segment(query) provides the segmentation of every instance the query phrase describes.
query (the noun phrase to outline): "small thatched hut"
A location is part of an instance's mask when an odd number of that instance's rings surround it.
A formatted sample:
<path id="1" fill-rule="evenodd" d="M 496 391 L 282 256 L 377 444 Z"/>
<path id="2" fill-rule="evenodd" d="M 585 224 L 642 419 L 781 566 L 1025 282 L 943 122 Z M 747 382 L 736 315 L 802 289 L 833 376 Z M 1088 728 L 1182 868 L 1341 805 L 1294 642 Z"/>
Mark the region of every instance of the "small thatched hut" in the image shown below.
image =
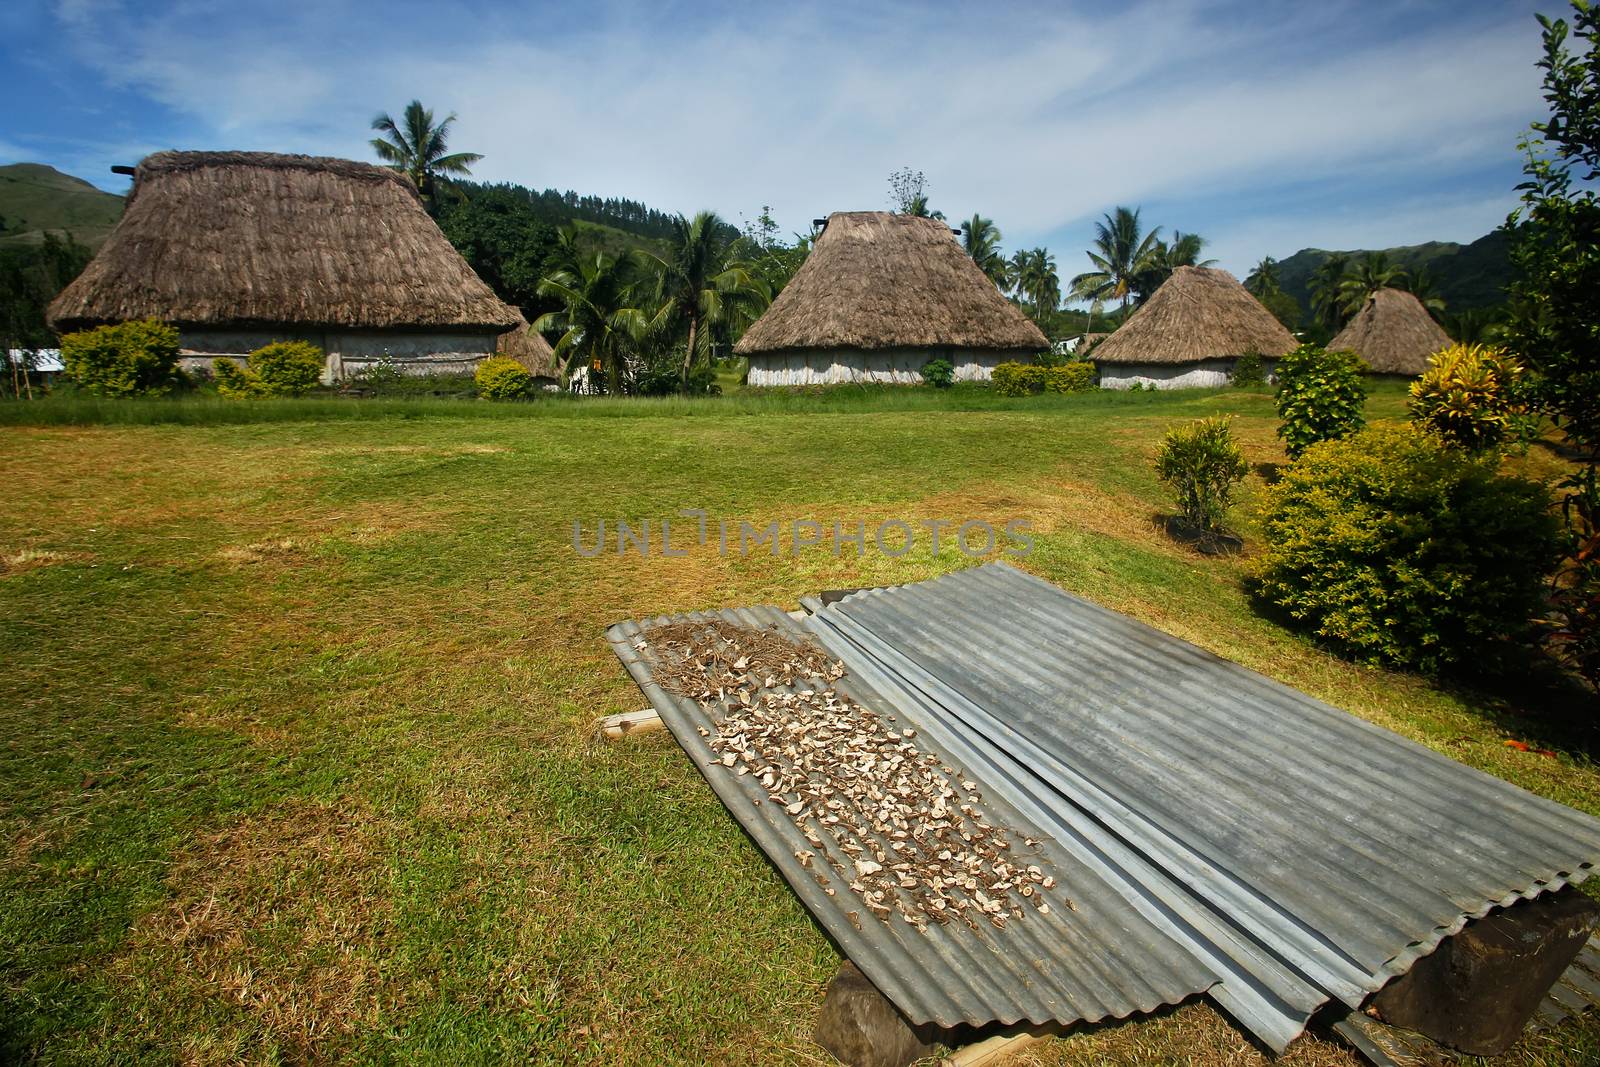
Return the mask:
<path id="1" fill-rule="evenodd" d="M 1273 360 L 1296 348 L 1297 340 L 1233 275 L 1221 269 L 1183 266 L 1178 268 L 1119 329 L 1094 346 L 1089 358 L 1098 366 L 1102 388 L 1125 389 L 1137 384 L 1163 389 L 1225 385 L 1237 357 L 1251 352 Z"/>
<path id="2" fill-rule="evenodd" d="M 327 378 L 336 380 L 375 362 L 388 361 L 409 372 L 466 372 L 495 350 L 498 338 L 523 320 L 497 297 L 443 236 L 407 179 L 387 168 L 340 159 L 248 152 L 160 152 L 141 161 L 120 222 L 85 271 L 59 295 L 48 310 L 52 327 L 65 331 L 150 316 L 177 325 L 188 362 L 205 365 L 217 355 L 241 356 L 273 340 L 308 340 L 328 352 Z"/>
<path id="3" fill-rule="evenodd" d="M 762 317 L 745 332 L 734 352 L 748 358 L 750 386 L 829 384 L 863 381 L 917 383 L 924 364 L 939 357 L 950 361 L 958 380 L 987 380 L 996 365 L 1007 360 L 1029 361 L 1049 346 L 1043 333 L 1004 297 L 957 242 L 949 228 L 937 220 L 882 212 L 833 213 L 804 264 Z"/>
<path id="4" fill-rule="evenodd" d="M 1452 340 L 1412 293 L 1385 287 L 1373 293 L 1358 313 L 1328 345 L 1328 349 L 1354 351 L 1367 363 L 1374 374 L 1420 376 L 1426 369 L 1429 356 L 1452 344 Z"/>
<path id="5" fill-rule="evenodd" d="M 543 384 L 550 385 L 559 384 L 560 370 L 552 347 L 538 331 L 533 331 L 519 313 L 519 325 L 498 337 L 496 354 L 512 358 Z"/>

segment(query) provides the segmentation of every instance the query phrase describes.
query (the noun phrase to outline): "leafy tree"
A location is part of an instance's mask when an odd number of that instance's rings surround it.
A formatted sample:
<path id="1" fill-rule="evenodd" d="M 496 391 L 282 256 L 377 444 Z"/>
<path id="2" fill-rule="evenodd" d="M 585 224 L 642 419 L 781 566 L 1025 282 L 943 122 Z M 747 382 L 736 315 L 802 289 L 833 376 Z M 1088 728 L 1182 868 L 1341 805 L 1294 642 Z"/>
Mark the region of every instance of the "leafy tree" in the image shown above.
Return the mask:
<path id="1" fill-rule="evenodd" d="M 428 203 L 432 204 L 435 198 L 435 184 L 441 175 L 470 175 L 470 165 L 483 158 L 480 154 L 465 152 L 450 153 L 448 149 L 449 128 L 456 118 L 453 113 L 436 123 L 432 109 L 427 109 L 416 99 L 407 105 L 399 124 L 388 113 L 382 113 L 373 120 L 370 128 L 384 135 L 369 142 L 380 159 L 406 175 Z"/>
<path id="2" fill-rule="evenodd" d="M 1140 220 L 1140 210 L 1119 206 L 1096 223 L 1095 250 L 1086 252 L 1095 269 L 1074 277 L 1070 283 L 1072 295 L 1076 298 L 1092 302 L 1118 300 L 1125 311 L 1136 289 L 1137 275 L 1148 269 L 1158 241 L 1159 228 L 1144 234 Z"/>
<path id="3" fill-rule="evenodd" d="M 1547 636 L 1556 654 L 1594 686 L 1600 688 L 1600 429 L 1600 249 L 1600 197 L 1594 185 L 1600 174 L 1600 14 L 1588 0 L 1574 0 L 1572 22 L 1540 16 L 1544 54 L 1539 64 L 1549 119 L 1531 124 L 1533 135 L 1520 143 L 1527 156 L 1521 204 L 1506 222 L 1512 237 L 1512 259 L 1519 275 L 1513 284 L 1508 340 L 1531 372 L 1533 403 L 1556 423 L 1583 458 L 1579 470 L 1562 483 L 1566 545 L 1553 587 Z"/>
<path id="4" fill-rule="evenodd" d="M 1330 334 L 1338 331 L 1347 320 L 1341 289 L 1349 264 L 1349 257 L 1343 253 L 1331 253 L 1313 272 L 1308 285 L 1313 316 L 1317 324 Z"/>
<path id="5" fill-rule="evenodd" d="M 555 308 L 556 304 L 538 295 L 538 283 L 548 273 L 573 267 L 576 261 L 555 262 L 561 237 L 556 227 L 542 218 L 525 198 L 518 197 L 503 187 L 479 189 L 440 207 L 438 219 L 441 230 L 477 273 L 501 299 L 522 309 L 530 319 Z"/>
<path id="6" fill-rule="evenodd" d="M 52 347 L 57 339 L 45 320 L 48 305 L 87 265 L 93 254 L 69 235 L 46 232 L 39 244 L 0 249 L 0 353 L 15 349 L 30 353 L 40 348 Z M 9 368 L 8 384 L 15 395 L 31 394 L 28 366 L 13 364 Z"/>
<path id="7" fill-rule="evenodd" d="M 889 177 L 891 203 L 897 213 L 943 220 L 943 212 L 930 210 L 927 193 L 927 179 L 923 172 L 906 167 L 891 173 Z"/>
<path id="8" fill-rule="evenodd" d="M 770 214 L 770 207 L 764 205 L 759 216 L 743 228 L 737 255 L 746 262 L 753 276 L 762 283 L 774 300 L 804 263 L 810 252 L 812 241 L 810 236 L 795 235 L 795 243 L 791 245 L 780 239 L 778 223 Z"/>
<path id="9" fill-rule="evenodd" d="M 575 371 L 585 367 L 591 387 L 602 384 L 612 394 L 621 394 L 629 386 L 637 344 L 647 331 L 648 317 L 636 306 L 641 286 L 642 265 L 637 254 L 616 258 L 598 252 L 573 271 L 559 270 L 540 282 L 539 293 L 560 302 L 560 310 L 544 314 L 532 324 L 534 330 L 562 332 L 554 350 L 565 381 L 570 381 Z"/>
<path id="10" fill-rule="evenodd" d="M 705 211 L 690 219 L 680 219 L 667 257 L 653 257 L 658 268 L 657 308 L 648 325 L 652 336 L 685 337 L 682 377 L 686 388 L 695 363 L 710 361 L 714 326 L 739 328 L 758 316 L 771 299 L 765 287 L 754 277 L 748 265 L 735 259 L 735 243 L 725 237 L 726 224 L 713 212 Z"/>
<path id="11" fill-rule="evenodd" d="M 1347 270 L 1340 281 L 1338 291 L 1342 317 L 1346 321 L 1360 311 L 1370 296 L 1380 289 L 1398 287 L 1405 283 L 1407 275 L 1403 268 L 1390 262 L 1386 254 L 1382 252 L 1371 252 Z"/>
<path id="12" fill-rule="evenodd" d="M 976 213 L 962 225 L 962 246 L 985 274 L 1001 289 L 1007 288 L 1009 277 L 1009 265 L 1000 251 L 1001 232 L 992 221 Z"/>

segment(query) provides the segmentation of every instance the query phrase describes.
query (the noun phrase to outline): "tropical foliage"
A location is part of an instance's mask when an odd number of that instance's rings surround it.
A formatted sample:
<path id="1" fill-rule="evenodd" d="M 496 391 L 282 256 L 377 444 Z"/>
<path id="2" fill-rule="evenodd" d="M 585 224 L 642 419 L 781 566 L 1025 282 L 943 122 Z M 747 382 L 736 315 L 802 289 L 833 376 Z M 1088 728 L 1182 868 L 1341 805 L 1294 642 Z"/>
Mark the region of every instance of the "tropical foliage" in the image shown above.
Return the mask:
<path id="1" fill-rule="evenodd" d="M 1159 240 L 1158 228 L 1145 234 L 1140 219 L 1140 209 L 1118 206 L 1095 224 L 1094 248 L 1086 252 L 1095 269 L 1075 276 L 1070 283 L 1070 291 L 1074 298 L 1094 303 L 1118 301 L 1125 311 L 1136 292 L 1138 275 L 1149 268 Z"/>
<path id="2" fill-rule="evenodd" d="M 725 237 L 726 224 L 713 212 L 701 212 L 692 219 L 679 219 L 666 257 L 653 257 L 656 273 L 655 309 L 646 327 L 651 338 L 683 338 L 682 378 L 686 387 L 694 366 L 709 363 L 716 340 L 728 341 L 761 315 L 772 296 L 746 263 L 736 258 L 737 244 Z"/>
<path id="3" fill-rule="evenodd" d="M 155 319 L 129 321 L 68 334 L 61 339 L 61 350 L 66 376 L 81 389 L 98 396 L 119 397 L 163 394 L 184 382 L 178 367 L 180 348 L 178 330 Z"/>
<path id="4" fill-rule="evenodd" d="M 15 396 L 32 395 L 32 386 L 28 375 L 27 354 L 42 348 L 56 347 L 56 336 L 46 322 L 46 310 L 51 300 L 83 270 L 91 256 L 89 250 L 69 236 L 45 232 L 39 244 L 22 244 L 0 247 L 0 354 L 14 350 L 25 354 L 21 361 L 10 363 L 0 388 L 8 389 Z"/>
<path id="5" fill-rule="evenodd" d="M 1085 391 L 1094 388 L 1094 368 L 1091 363 L 1079 361 L 1053 366 L 1037 363 L 1026 364 L 1008 361 L 997 365 L 992 376 L 992 386 L 997 394 L 1003 396 L 1025 396 L 1049 392 L 1065 394 Z"/>
<path id="6" fill-rule="evenodd" d="M 1017 252 L 1011 262 L 1011 279 L 1015 293 L 1034 319 L 1043 325 L 1060 304 L 1061 296 L 1059 277 L 1054 256 L 1044 246 Z"/>
<path id="7" fill-rule="evenodd" d="M 474 375 L 479 397 L 492 400 L 521 399 L 533 396 L 538 388 L 535 378 L 519 363 L 510 357 L 497 356 L 481 361 Z"/>
<path id="8" fill-rule="evenodd" d="M 471 165 L 483 158 L 479 154 L 468 152 L 451 153 L 448 148 L 449 128 L 457 117 L 452 113 L 436 123 L 433 111 L 424 107 L 417 99 L 407 105 L 399 123 L 385 112 L 372 120 L 371 128 L 383 134 L 369 142 L 378 157 L 393 168 L 405 174 L 427 202 L 433 203 L 437 184 L 442 176 L 469 175 Z"/>
<path id="9" fill-rule="evenodd" d="M 1233 433 L 1230 420 L 1224 417 L 1211 417 L 1169 430 L 1158 449 L 1155 466 L 1158 477 L 1174 492 L 1182 520 L 1194 531 L 1214 532 L 1222 529 L 1235 486 L 1248 474 L 1248 465 Z"/>
<path id="10" fill-rule="evenodd" d="M 1311 445 L 1265 492 L 1262 527 L 1267 545 L 1258 569 L 1257 593 L 1295 623 L 1352 658 L 1434 671 L 1460 664 L 1482 664 L 1527 630 L 1540 602 L 1541 585 L 1556 550 L 1556 531 L 1547 491 L 1537 483 L 1497 473 L 1498 462 L 1445 447 L 1437 438 L 1404 425 L 1380 424 L 1358 435 Z"/>
<path id="11" fill-rule="evenodd" d="M 536 331 L 561 333 L 553 349 L 567 383 L 576 379 L 590 390 L 622 394 L 630 384 L 638 362 L 639 346 L 645 335 L 650 318 L 637 305 L 646 273 L 640 254 L 631 254 L 618 258 L 601 252 L 567 270 L 559 270 L 539 283 L 540 294 L 560 302 L 560 310 L 546 313 L 532 324 Z"/>
<path id="12" fill-rule="evenodd" d="M 1283 290 L 1279 276 L 1277 260 L 1269 256 L 1263 258 L 1245 279 L 1244 286 L 1250 292 L 1291 332 L 1299 327 L 1301 314 L 1298 302 Z"/>
<path id="13" fill-rule="evenodd" d="M 962 243 L 965 250 L 985 274 L 1002 290 L 1009 287 L 1011 278 L 1010 265 L 1000 251 L 1001 232 L 993 221 L 975 213 L 962 226 Z"/>
<path id="14" fill-rule="evenodd" d="M 1314 443 L 1345 437 L 1360 430 L 1364 424 L 1364 408 L 1367 392 L 1364 363 L 1352 352 L 1329 351 L 1317 345 L 1302 344 L 1279 360 L 1276 367 L 1278 412 L 1283 421 L 1278 431 L 1291 457 L 1298 456 Z"/>
<path id="15" fill-rule="evenodd" d="M 1499 448 L 1516 432 L 1523 410 L 1522 365 L 1504 350 L 1477 345 L 1455 344 L 1431 356 L 1427 369 L 1410 388 L 1409 407 L 1414 422 L 1452 446 L 1475 452 L 1488 452 Z"/>
<path id="16" fill-rule="evenodd" d="M 281 341 L 271 343 L 250 353 L 243 368 L 234 359 L 220 358 L 213 361 L 213 369 L 220 394 L 231 399 L 264 397 L 301 396 L 318 385 L 326 363 L 325 352 L 319 347 L 306 341 Z"/>

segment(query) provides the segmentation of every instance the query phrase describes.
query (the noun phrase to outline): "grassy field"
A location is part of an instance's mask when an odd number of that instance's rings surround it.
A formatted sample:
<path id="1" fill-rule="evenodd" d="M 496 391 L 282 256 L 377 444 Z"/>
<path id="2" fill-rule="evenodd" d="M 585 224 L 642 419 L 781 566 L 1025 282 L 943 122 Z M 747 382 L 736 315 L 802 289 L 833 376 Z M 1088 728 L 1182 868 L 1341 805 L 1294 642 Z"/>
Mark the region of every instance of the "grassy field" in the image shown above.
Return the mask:
<path id="1" fill-rule="evenodd" d="M 1014 401 L 912 394 L 514 405 L 306 401 L 190 410 L 179 404 L 1 406 L 8 490 L 0 531 L 0 1062 L 267 1062 L 286 1060 L 825 1063 L 808 1036 L 837 955 L 665 735 L 597 745 L 592 720 L 643 702 L 602 641 L 605 626 L 627 616 L 767 601 L 788 606 L 822 588 L 918 579 L 970 564 L 959 553 L 728 558 L 697 548 L 686 558 L 580 557 L 571 547 L 571 522 L 658 519 L 692 506 L 732 520 L 1031 519 L 1039 544 L 1025 568 L 1547 796 L 1600 814 L 1600 776 L 1589 755 L 1588 709 L 1532 716 L 1526 700 L 1344 664 L 1259 617 L 1241 590 L 1249 559 L 1203 558 L 1167 541 L 1154 522 L 1166 501 L 1149 468 L 1156 441 L 1172 420 L 1231 411 L 1253 462 L 1280 461 L 1269 396 L 1248 392 L 1106 395 Z M 1194 1003 L 1151 1020 L 1088 1029 L 1029 1053 L 1023 1063 L 1257 1063 L 1261 1058 L 1210 1007 Z M 1524 1043 L 1504 1064 L 1581 1064 L 1600 1058 L 1600 1031 L 1578 1027 Z M 1287 1063 L 1354 1064 L 1334 1046 L 1307 1038 Z M 1374 399 L 1374 416 L 1399 415 L 1398 390 Z M 1556 751 L 1553 758 L 1503 747 L 1508 737 Z M 1249 536 L 1253 476 L 1237 520 Z"/>

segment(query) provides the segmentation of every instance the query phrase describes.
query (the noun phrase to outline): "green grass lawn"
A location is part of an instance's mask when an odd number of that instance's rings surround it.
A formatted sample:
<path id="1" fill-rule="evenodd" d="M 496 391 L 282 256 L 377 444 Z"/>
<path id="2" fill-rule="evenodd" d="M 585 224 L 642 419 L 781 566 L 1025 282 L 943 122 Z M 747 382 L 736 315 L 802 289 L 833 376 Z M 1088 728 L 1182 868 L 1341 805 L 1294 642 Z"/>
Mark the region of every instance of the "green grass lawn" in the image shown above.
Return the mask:
<path id="1" fill-rule="evenodd" d="M 1281 461 L 1270 397 L 1243 391 L 1000 400 L 971 392 L 644 402 L 532 403 L 305 401 L 263 406 L 148 402 L 113 411 L 87 401 L 0 406 L 8 483 L 0 533 L 0 1061 L 123 1062 L 314 1060 L 819 1063 L 808 1033 L 838 956 L 666 735 L 595 744 L 592 720 L 643 704 L 602 638 L 606 625 L 629 616 L 759 602 L 788 605 L 821 588 L 915 580 L 971 564 L 960 553 L 726 558 L 696 547 L 687 558 L 581 557 L 571 549 L 572 521 L 661 519 L 691 506 L 731 520 L 1031 519 L 1039 545 L 1025 568 L 1547 796 L 1600 814 L 1600 776 L 1587 753 L 1586 709 L 1557 720 L 1504 697 L 1343 663 L 1258 616 L 1241 590 L 1250 560 L 1201 557 L 1167 541 L 1155 525 L 1166 501 L 1149 468 L 1157 438 L 1173 420 L 1232 411 L 1252 462 Z M 1198 1003 L 1150 1020 L 1094 1029 L 1040 1047 L 1024 1062 L 1233 1064 L 1258 1057 L 1212 1009 Z M 1600 1035 L 1580 1027 L 1528 1042 L 1504 1063 L 1579 1065 L 1600 1056 Z M 1330 1044 L 1305 1040 L 1288 1063 L 1354 1064 Z M 1401 393 L 1385 388 L 1370 405 L 1376 418 L 1401 414 Z M 1503 747 L 1509 737 L 1557 751 L 1553 758 Z M 1254 475 L 1236 520 L 1250 534 Z M 1549 473 L 1538 449 L 1523 464 Z"/>

